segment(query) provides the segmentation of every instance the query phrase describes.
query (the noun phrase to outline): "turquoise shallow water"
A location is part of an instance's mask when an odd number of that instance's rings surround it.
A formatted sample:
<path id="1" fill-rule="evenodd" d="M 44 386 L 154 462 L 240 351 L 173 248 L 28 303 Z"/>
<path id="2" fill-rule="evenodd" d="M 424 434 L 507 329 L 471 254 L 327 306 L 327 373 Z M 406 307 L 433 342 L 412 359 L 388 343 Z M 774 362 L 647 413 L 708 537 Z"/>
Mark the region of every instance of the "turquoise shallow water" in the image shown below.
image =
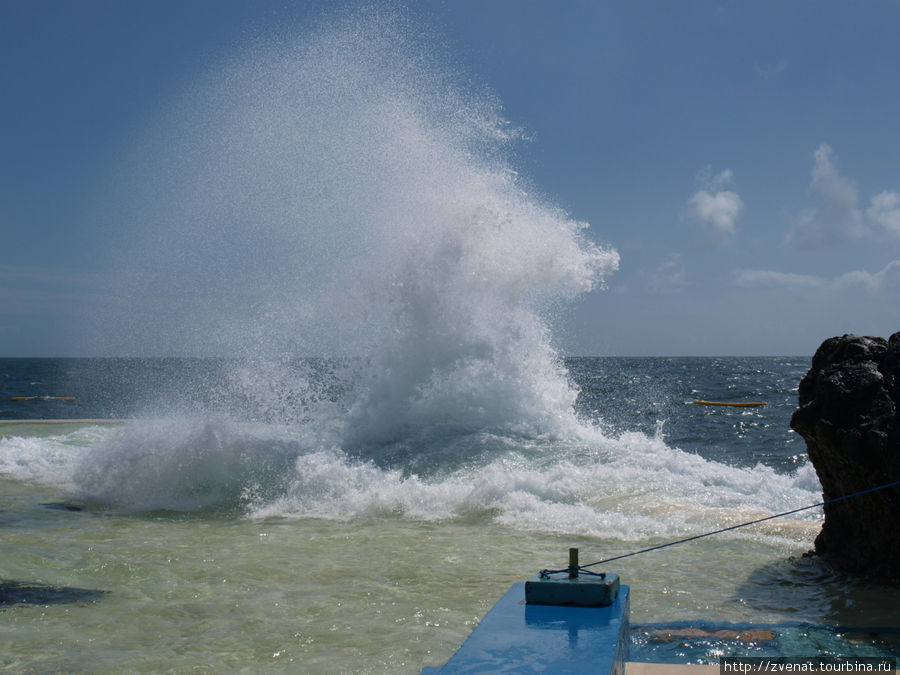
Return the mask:
<path id="1" fill-rule="evenodd" d="M 131 362 L 122 376 L 133 382 L 141 367 L 153 371 L 169 387 L 103 399 L 97 381 L 117 382 L 111 362 L 52 362 L 56 375 L 29 378 L 19 371 L 24 361 L 2 361 L 6 394 L 36 393 L 76 395 L 77 402 L 29 401 L 36 416 L 135 417 L 127 424 L 0 424 L 1 623 L 0 664 L 10 671 L 153 672 L 413 672 L 445 661 L 507 588 L 542 568 L 564 566 L 569 546 L 578 546 L 584 563 L 816 502 L 821 493 L 794 434 L 786 428 L 803 360 L 679 359 L 619 360 L 595 359 L 567 362 L 579 391 L 576 423 L 568 434 L 529 435 L 521 430 L 444 428 L 386 443 L 340 447 L 329 435 L 333 422 L 312 406 L 294 419 L 254 419 L 253 406 L 236 407 L 217 361 L 192 395 L 198 402 L 182 414 L 147 415 L 157 399 L 188 386 L 159 362 Z M 820 513 L 812 511 L 612 563 L 633 594 L 634 659 L 713 663 L 720 656 L 812 649 L 861 654 L 897 654 L 898 588 L 848 579 L 803 556 L 818 530 Z M 750 643 L 713 635 L 734 626 L 780 627 L 776 639 Z M 763 409 L 702 410 L 692 399 L 767 399 Z M 660 631 L 695 626 L 711 635 L 662 639 Z M 6 417 L 27 409 L 7 405 Z"/>

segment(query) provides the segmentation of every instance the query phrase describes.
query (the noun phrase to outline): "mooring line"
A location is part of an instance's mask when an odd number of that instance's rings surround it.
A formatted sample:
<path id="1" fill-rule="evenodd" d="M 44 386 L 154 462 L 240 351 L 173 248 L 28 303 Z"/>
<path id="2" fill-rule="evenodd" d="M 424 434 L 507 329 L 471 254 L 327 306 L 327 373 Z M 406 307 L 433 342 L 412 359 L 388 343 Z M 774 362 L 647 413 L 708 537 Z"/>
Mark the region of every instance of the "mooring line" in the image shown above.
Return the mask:
<path id="1" fill-rule="evenodd" d="M 784 512 L 712 531 L 642 549 L 608 558 L 595 562 L 580 566 L 580 569 L 591 567 L 640 554 L 665 548 L 748 526 L 800 512 L 840 501 L 857 497 L 866 494 L 897 486 L 900 486 L 900 480 L 890 483 L 834 498 L 817 503 Z"/>

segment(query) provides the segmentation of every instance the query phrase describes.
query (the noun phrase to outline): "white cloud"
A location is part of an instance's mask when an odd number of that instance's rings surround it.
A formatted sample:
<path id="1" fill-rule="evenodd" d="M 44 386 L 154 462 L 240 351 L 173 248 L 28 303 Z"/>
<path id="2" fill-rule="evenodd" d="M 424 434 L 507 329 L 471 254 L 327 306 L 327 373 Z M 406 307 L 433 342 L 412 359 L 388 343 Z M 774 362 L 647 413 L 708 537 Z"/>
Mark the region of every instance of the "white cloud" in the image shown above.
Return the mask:
<path id="1" fill-rule="evenodd" d="M 860 206 L 859 192 L 854 182 L 840 173 L 831 148 L 823 143 L 814 153 L 814 162 L 811 176 L 810 191 L 819 203 L 817 207 L 804 211 L 788 234 L 787 242 L 803 247 L 816 247 L 836 244 L 863 237 L 879 237 L 900 238 L 900 194 L 893 191 L 885 191 L 870 198 L 870 207 L 864 213 Z"/>
<path id="2" fill-rule="evenodd" d="M 698 173 L 696 180 L 700 186 L 710 190 L 719 191 L 734 186 L 733 171 L 729 169 L 725 169 L 717 174 L 712 174 L 712 167 L 708 165 Z"/>
<path id="3" fill-rule="evenodd" d="M 783 72 L 787 69 L 788 64 L 786 60 L 782 59 L 773 65 L 765 66 L 756 65 L 756 70 L 758 74 L 762 79 L 767 80 L 775 77 Z"/>
<path id="4" fill-rule="evenodd" d="M 695 215 L 702 221 L 712 226 L 715 231 L 725 234 L 732 234 L 735 230 L 735 221 L 742 208 L 742 202 L 739 196 L 731 191 L 721 191 L 713 194 L 705 190 L 700 190 L 690 199 L 689 203 L 694 210 Z"/>
<path id="5" fill-rule="evenodd" d="M 826 282 L 823 278 L 815 276 L 790 273 L 785 273 L 769 270 L 740 270 L 735 277 L 735 284 L 744 287 L 798 288 L 814 288 L 823 286 Z"/>
<path id="6" fill-rule="evenodd" d="M 872 197 L 866 213 L 870 221 L 887 234 L 894 237 L 900 238 L 900 194 L 893 191 L 885 191 Z"/>
<path id="7" fill-rule="evenodd" d="M 858 190 L 853 182 L 839 173 L 831 146 L 822 143 L 814 154 L 814 162 L 811 176 L 810 191 L 819 203 L 819 207 L 805 211 L 788 235 L 788 241 L 802 247 L 815 247 L 833 244 L 846 239 L 860 237 L 864 232 L 863 215 L 859 207 Z"/>
<path id="8" fill-rule="evenodd" d="M 823 198 L 829 206 L 838 210 L 842 215 L 846 215 L 851 221 L 858 221 L 861 217 L 857 208 L 858 194 L 857 188 L 853 182 L 839 173 L 836 165 L 836 161 L 832 161 L 832 148 L 826 144 L 822 144 L 814 153 L 814 166 L 812 172 L 811 189 Z"/>
<path id="9" fill-rule="evenodd" d="M 696 192 L 687 202 L 692 216 L 703 225 L 712 241 L 717 244 L 723 243 L 732 237 L 736 230 L 736 222 L 743 208 L 743 202 L 737 193 L 727 188 L 733 183 L 733 175 L 731 170 L 727 169 L 713 176 L 708 167 L 697 177 L 705 186 Z"/>
<path id="10" fill-rule="evenodd" d="M 900 259 L 891 262 L 878 272 L 870 273 L 862 270 L 854 271 L 841 275 L 834 280 L 833 284 L 840 288 L 847 288 L 857 286 L 874 294 L 896 286 L 900 286 Z"/>
<path id="11" fill-rule="evenodd" d="M 750 288 L 806 289 L 822 289 L 828 291 L 836 291 L 856 288 L 874 294 L 900 286 L 900 260 L 893 260 L 878 272 L 873 273 L 863 270 L 853 271 L 828 279 L 812 275 L 785 273 L 769 270 L 742 270 L 735 273 L 734 283 L 739 286 Z"/>

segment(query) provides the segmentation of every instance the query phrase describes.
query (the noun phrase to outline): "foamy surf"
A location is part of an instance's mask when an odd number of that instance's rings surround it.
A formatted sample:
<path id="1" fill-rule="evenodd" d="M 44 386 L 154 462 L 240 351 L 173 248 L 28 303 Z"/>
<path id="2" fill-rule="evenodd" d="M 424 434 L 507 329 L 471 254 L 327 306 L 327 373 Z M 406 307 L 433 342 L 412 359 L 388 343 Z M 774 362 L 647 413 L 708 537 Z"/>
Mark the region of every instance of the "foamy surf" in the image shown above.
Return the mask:
<path id="1" fill-rule="evenodd" d="M 466 461 L 433 461 L 418 474 L 407 467 L 354 456 L 339 447 L 317 445 L 309 429 L 211 419 L 175 419 L 142 420 L 117 429 L 90 427 L 59 436 L 3 439 L 0 443 L 0 470 L 9 475 L 65 488 L 68 498 L 86 506 L 133 513 L 150 511 L 211 512 L 252 519 L 313 518 L 341 521 L 397 518 L 428 522 L 481 520 L 516 531 L 634 541 L 691 535 L 819 502 L 820 489 L 809 464 L 791 474 L 781 474 L 763 465 L 747 468 L 729 466 L 667 446 L 662 439 L 634 432 L 610 438 L 595 429 L 582 428 L 580 436 L 569 439 L 519 439 L 479 433 L 457 441 L 478 446 L 473 452 L 457 451 Z M 819 524 L 820 513 L 813 511 L 728 536 L 797 540 L 811 538 Z"/>

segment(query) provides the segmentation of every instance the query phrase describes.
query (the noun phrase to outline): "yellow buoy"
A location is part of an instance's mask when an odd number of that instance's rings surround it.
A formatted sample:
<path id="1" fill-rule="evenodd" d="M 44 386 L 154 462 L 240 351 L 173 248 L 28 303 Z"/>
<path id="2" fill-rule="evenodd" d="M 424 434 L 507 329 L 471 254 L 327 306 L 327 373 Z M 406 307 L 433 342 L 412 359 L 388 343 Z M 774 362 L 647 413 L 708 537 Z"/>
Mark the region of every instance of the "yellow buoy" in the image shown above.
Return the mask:
<path id="1" fill-rule="evenodd" d="M 16 402 L 36 399 L 47 400 L 57 400 L 62 401 L 73 402 L 76 400 L 75 397 L 65 396 L 16 396 L 9 399 Z"/>
<path id="2" fill-rule="evenodd" d="M 695 400 L 693 404 L 700 405 L 719 406 L 742 407 L 755 407 L 768 405 L 766 402 L 723 402 L 699 400 Z"/>

